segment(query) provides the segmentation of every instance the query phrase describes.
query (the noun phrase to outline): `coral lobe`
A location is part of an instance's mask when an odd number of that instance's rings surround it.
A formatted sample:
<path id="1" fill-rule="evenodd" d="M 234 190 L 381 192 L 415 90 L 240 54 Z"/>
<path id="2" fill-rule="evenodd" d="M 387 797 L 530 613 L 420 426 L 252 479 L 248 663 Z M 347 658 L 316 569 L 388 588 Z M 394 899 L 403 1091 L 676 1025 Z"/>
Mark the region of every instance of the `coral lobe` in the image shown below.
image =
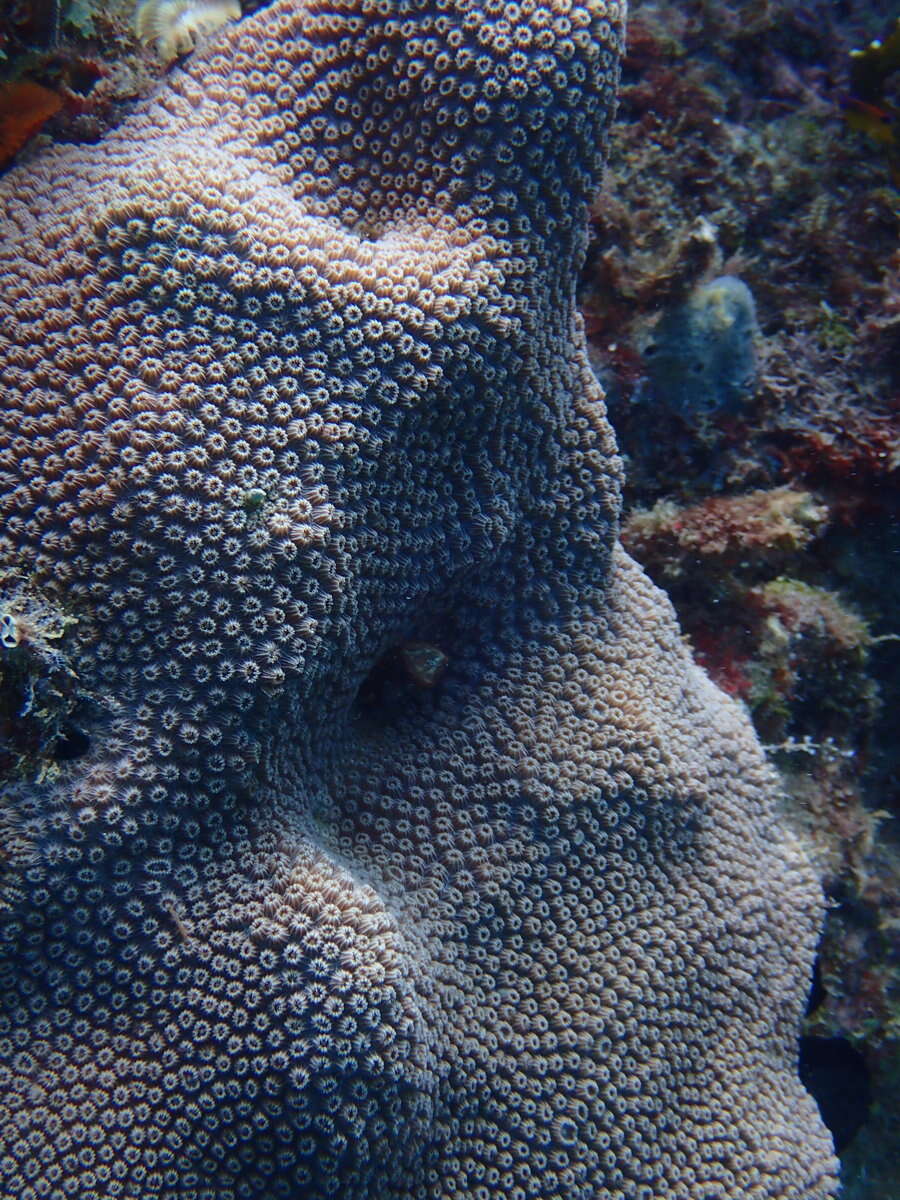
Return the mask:
<path id="1" fill-rule="evenodd" d="M 276 3 L 219 37 L 98 147 L 53 148 L 3 180 L 0 256 L 0 582 L 6 593 L 54 617 L 86 707 L 78 754 L 10 780 L 2 806 L 17 852 L 0 863 L 0 1196 L 161 1197 L 539 1197 L 830 1197 L 835 1183 L 829 1140 L 796 1075 L 796 1040 L 820 913 L 813 873 L 774 807 L 775 782 L 744 717 L 689 660 L 667 601 L 617 546 L 621 470 L 574 306 L 574 285 L 613 104 L 625 6 L 609 1 Z M 380 670 L 386 658 L 410 662 L 411 647 L 426 651 L 425 672 Z"/>

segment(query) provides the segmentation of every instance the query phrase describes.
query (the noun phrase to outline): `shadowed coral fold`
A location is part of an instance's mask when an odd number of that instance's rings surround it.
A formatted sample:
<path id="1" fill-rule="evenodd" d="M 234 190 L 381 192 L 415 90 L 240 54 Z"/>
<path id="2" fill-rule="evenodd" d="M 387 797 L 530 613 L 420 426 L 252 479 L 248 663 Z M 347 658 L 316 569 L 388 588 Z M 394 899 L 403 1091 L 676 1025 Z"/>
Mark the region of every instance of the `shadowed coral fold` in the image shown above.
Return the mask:
<path id="1" fill-rule="evenodd" d="M 745 718 L 688 659 L 668 603 L 616 545 L 621 471 L 574 307 L 574 286 L 614 97 L 624 4 L 417 0 L 279 3 L 223 33 L 122 127 L 95 147 L 54 147 L 3 180 L 0 256 L 0 578 L 11 623 L 3 654 L 23 654 L 28 611 L 60 633 L 53 653 L 34 650 L 19 675 L 80 729 L 64 755 L 23 751 L 0 807 L 7 848 L 0 869 L 0 1197 L 415 1200 L 773 1197 L 824 1200 L 836 1187 L 828 1137 L 796 1076 L 796 1038 L 821 911 L 815 879 L 776 811 L 776 788 Z M 414 647 L 441 668 L 423 681 L 398 668 Z"/>

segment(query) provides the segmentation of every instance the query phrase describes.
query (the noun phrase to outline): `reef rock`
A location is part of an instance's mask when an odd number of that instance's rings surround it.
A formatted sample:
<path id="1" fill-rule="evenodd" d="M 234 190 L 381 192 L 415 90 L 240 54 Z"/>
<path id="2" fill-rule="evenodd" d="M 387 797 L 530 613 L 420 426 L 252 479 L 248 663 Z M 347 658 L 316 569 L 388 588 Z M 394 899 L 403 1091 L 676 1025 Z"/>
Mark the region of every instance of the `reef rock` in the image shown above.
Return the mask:
<path id="1" fill-rule="evenodd" d="M 744 716 L 690 661 L 667 601 L 616 545 L 621 471 L 573 301 L 588 202 L 597 186 L 623 40 L 621 2 L 278 1 L 222 34 L 101 145 L 49 149 L 0 185 L 0 557 L 8 655 L 26 653 L 32 612 L 53 636 L 52 669 L 70 685 L 40 692 L 62 736 L 5 752 L 0 949 L 0 1197 L 468 1200 L 769 1197 L 823 1200 L 835 1189 L 830 1141 L 796 1075 L 796 1043 L 821 911 L 814 874 L 777 814 L 777 787 Z M 38 645 L 16 677 L 24 711 L 51 651 Z M 402 664 L 412 645 L 441 667 L 419 680 Z"/>

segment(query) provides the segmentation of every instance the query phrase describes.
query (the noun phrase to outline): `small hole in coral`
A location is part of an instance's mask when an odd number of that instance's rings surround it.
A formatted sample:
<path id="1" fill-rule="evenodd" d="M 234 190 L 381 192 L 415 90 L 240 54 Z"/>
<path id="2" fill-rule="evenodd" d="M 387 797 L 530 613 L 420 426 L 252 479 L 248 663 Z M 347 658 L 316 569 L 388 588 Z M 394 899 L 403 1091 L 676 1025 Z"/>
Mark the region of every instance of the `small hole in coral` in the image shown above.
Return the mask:
<path id="1" fill-rule="evenodd" d="M 74 760 L 86 754 L 90 748 L 90 739 L 86 733 L 74 726 L 67 726 L 62 732 L 56 742 L 53 751 L 53 758 L 58 762 Z"/>
<path id="2" fill-rule="evenodd" d="M 384 716 L 387 708 L 391 701 L 395 701 L 398 690 L 403 688 L 406 680 L 398 646 L 383 654 L 375 663 L 359 687 L 354 705 L 358 714 L 370 717 Z"/>
<path id="3" fill-rule="evenodd" d="M 67 82 L 70 89 L 82 97 L 88 96 L 102 76 L 102 72 L 96 64 L 90 61 L 83 61 L 70 64 Z"/>

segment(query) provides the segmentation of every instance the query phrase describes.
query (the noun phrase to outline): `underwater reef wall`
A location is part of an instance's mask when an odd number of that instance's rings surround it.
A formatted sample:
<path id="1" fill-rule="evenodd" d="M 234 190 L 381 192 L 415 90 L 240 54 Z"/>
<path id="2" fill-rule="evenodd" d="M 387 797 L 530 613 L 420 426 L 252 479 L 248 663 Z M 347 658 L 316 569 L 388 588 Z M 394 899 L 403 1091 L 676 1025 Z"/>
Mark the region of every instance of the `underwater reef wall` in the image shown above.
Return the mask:
<path id="1" fill-rule="evenodd" d="M 732 1197 L 826 1200 L 837 1188 L 830 1139 L 797 1075 L 797 1042 L 822 911 L 819 883 L 778 810 L 778 785 L 743 711 L 691 661 L 668 601 L 618 546 L 621 467 L 574 303 L 622 53 L 624 5 L 616 3 L 277 2 L 222 34 L 99 146 L 50 148 L 0 184 L 0 568 L 5 723 L 29 718 L 4 754 L 0 934 L 0 1196 L 253 1198 Z"/>
<path id="2" fill-rule="evenodd" d="M 698 659 L 719 686 L 745 703 L 788 792 L 791 816 L 802 825 L 827 897 L 827 915 L 805 1029 L 822 1054 L 836 1041 L 857 1057 L 850 1074 L 838 1053 L 812 1086 L 839 1145 L 842 1197 L 865 1200 L 900 1196 L 900 842 L 900 763 L 895 729 L 900 683 L 899 593 L 895 566 L 900 545 L 900 332 L 898 176 L 900 40 L 896 5 L 884 0 L 756 5 L 748 0 L 636 0 L 629 7 L 628 37 L 608 171 L 592 213 L 594 230 L 580 292 L 593 362 L 600 374 L 626 471 L 622 541 L 670 598 Z M 734 324 L 718 323 L 719 336 L 677 364 L 694 373 L 699 385 L 685 397 L 654 363 L 660 334 L 713 289 L 723 272 L 743 279 L 756 302 L 755 377 L 731 404 L 714 401 L 722 377 L 715 354 L 736 332 Z M 842 1133 L 827 1112 L 829 1093 L 853 1116 Z"/>

